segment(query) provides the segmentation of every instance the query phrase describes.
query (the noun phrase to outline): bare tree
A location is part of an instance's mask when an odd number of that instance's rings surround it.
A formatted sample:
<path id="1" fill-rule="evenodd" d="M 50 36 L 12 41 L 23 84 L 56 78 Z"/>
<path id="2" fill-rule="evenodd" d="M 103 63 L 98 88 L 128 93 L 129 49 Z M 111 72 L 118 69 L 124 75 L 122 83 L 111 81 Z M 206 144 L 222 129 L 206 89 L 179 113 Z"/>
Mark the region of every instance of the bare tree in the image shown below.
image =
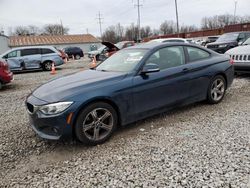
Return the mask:
<path id="1" fill-rule="evenodd" d="M 102 39 L 104 41 L 108 41 L 113 43 L 117 43 L 119 39 L 118 40 L 119 36 L 115 31 L 116 31 L 116 27 L 114 26 L 110 26 L 103 32 Z"/>
<path id="2" fill-rule="evenodd" d="M 191 26 L 186 25 L 182 25 L 180 29 L 180 32 L 182 33 L 196 31 L 199 29 L 194 25 L 189 25 Z"/>
<path id="3" fill-rule="evenodd" d="M 68 34 L 69 28 L 65 27 L 64 27 L 60 24 L 47 24 L 49 25 L 45 25 L 43 29 L 44 30 L 43 34 L 52 35 L 63 35 Z"/>
<path id="4" fill-rule="evenodd" d="M 152 31 L 150 27 L 151 26 L 144 26 L 146 27 L 142 27 L 141 30 L 141 34 L 142 38 L 144 38 L 148 37 L 152 35 Z"/>
<path id="5" fill-rule="evenodd" d="M 225 27 L 225 26 L 233 24 L 250 22 L 250 16 L 236 16 L 234 19 L 234 16 L 230 14 L 224 14 L 222 15 L 217 15 L 210 17 L 203 17 L 201 21 L 201 28 L 204 29 L 212 29 Z"/>
<path id="6" fill-rule="evenodd" d="M 175 32 L 176 30 L 176 29 L 175 25 L 173 21 L 169 21 L 167 20 L 163 22 L 160 26 L 160 32 L 165 35 L 166 34 L 171 34 Z"/>

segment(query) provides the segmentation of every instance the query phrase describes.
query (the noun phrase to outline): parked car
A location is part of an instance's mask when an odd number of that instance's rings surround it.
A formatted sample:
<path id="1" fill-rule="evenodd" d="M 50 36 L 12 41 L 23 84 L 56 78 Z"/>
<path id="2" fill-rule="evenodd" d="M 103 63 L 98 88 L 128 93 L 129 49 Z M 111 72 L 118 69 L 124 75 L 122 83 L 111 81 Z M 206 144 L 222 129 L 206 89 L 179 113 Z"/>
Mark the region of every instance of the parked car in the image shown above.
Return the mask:
<path id="1" fill-rule="evenodd" d="M 245 32 L 241 31 L 243 32 L 238 32 L 226 33 L 220 36 L 216 41 L 217 42 L 210 43 L 206 45 L 206 47 L 219 53 L 224 53 L 228 50 L 237 46 L 243 42 L 249 37 L 250 37 L 250 32 Z"/>
<path id="2" fill-rule="evenodd" d="M 188 43 L 192 43 L 192 40 L 188 40 L 183 38 L 162 38 L 160 39 L 155 39 L 151 40 L 148 42 L 146 43 L 157 43 L 172 42 L 179 42 Z"/>
<path id="3" fill-rule="evenodd" d="M 56 67 L 57 66 L 64 64 L 64 62 L 60 56 L 60 54 L 54 47 L 48 46 L 33 46 L 29 47 L 26 47 L 14 48 L 8 51 L 2 55 L 0 57 L 1 58 L 8 60 L 7 62 L 12 72 L 13 71 L 17 71 L 33 69 L 42 69 L 47 71 L 51 70 L 52 64 L 54 62 Z"/>
<path id="4" fill-rule="evenodd" d="M 6 61 L 2 59 L 0 59 L 0 91 L 2 88 L 2 86 L 11 82 L 13 78 L 13 74 L 10 70 L 8 65 Z"/>
<path id="5" fill-rule="evenodd" d="M 93 70 L 88 70 L 54 80 L 41 86 L 28 96 L 26 103 L 27 109 L 30 117 L 31 125 L 36 133 L 43 138 L 56 140 L 65 137 L 75 135 L 77 139 L 86 144 L 94 145 L 102 143 L 108 139 L 117 127 L 119 125 L 125 125 L 158 113 L 163 112 L 169 109 L 199 101 L 207 100 L 209 103 L 214 104 L 221 102 L 227 89 L 232 84 L 234 73 L 232 63 L 229 57 L 221 55 L 205 48 L 183 43 L 171 43 L 155 44 L 144 44 L 121 50 L 99 65 Z"/>
<path id="6" fill-rule="evenodd" d="M 84 54 L 81 48 L 77 47 L 68 47 L 64 48 L 61 50 L 67 54 L 69 58 L 73 58 L 78 60 L 82 57 L 84 57 Z"/>
<path id="7" fill-rule="evenodd" d="M 98 49 L 99 50 L 89 52 L 88 55 L 88 56 L 91 60 L 95 55 L 98 62 L 99 61 L 103 61 L 105 60 L 116 52 L 120 50 L 128 47 L 133 46 L 135 45 L 134 41 L 123 41 L 121 42 L 117 42 L 119 43 L 114 44 L 110 42 L 102 42 L 102 44 L 103 46 Z"/>
<path id="8" fill-rule="evenodd" d="M 227 54 L 234 60 L 235 64 L 234 63 L 235 72 L 250 72 L 250 38 L 248 38 L 242 45 L 229 50 L 225 53 Z"/>
<path id="9" fill-rule="evenodd" d="M 201 43 L 202 46 L 206 46 L 208 44 L 216 41 L 219 37 L 220 36 L 209 36 L 205 39 L 206 40 Z"/>

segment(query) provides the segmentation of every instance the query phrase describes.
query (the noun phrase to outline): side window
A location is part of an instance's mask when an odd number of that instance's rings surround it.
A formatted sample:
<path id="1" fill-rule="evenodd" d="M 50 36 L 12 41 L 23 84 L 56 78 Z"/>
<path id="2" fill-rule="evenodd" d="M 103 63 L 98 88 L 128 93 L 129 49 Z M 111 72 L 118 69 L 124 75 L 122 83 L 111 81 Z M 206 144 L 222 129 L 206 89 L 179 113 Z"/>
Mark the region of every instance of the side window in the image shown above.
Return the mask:
<path id="1" fill-rule="evenodd" d="M 185 64 L 185 58 L 184 51 L 182 46 L 174 46 L 172 47 L 168 47 L 160 49 L 150 56 L 146 63 L 146 64 L 153 63 L 157 64 L 159 66 L 160 70 L 162 70 L 173 67 L 179 66 Z"/>
<path id="2" fill-rule="evenodd" d="M 21 54 L 22 56 L 35 55 L 40 54 L 40 50 L 36 48 L 32 49 L 25 49 L 21 50 Z"/>
<path id="3" fill-rule="evenodd" d="M 240 33 L 238 37 L 238 42 L 243 42 L 244 41 L 246 36 L 245 37 L 245 33 Z"/>
<path id="4" fill-rule="evenodd" d="M 41 54 L 47 54 L 56 53 L 50 49 L 44 48 L 41 49 Z"/>
<path id="5" fill-rule="evenodd" d="M 209 57 L 210 55 L 209 53 L 205 51 L 198 48 L 192 47 L 186 47 L 187 49 L 188 54 L 189 58 L 189 61 L 194 61 L 204 59 Z"/>
<path id="6" fill-rule="evenodd" d="M 20 50 L 16 50 L 14 51 L 13 51 L 7 54 L 7 58 L 21 57 L 20 56 Z"/>

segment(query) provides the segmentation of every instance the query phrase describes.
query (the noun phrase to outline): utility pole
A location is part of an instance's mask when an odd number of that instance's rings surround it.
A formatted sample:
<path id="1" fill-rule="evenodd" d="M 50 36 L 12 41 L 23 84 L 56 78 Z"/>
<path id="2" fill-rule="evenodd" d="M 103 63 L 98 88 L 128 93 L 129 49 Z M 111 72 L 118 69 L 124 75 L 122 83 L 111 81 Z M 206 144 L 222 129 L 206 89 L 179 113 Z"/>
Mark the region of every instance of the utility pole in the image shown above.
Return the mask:
<path id="1" fill-rule="evenodd" d="M 102 22 L 103 18 L 101 16 L 100 10 L 99 12 L 96 19 L 98 19 L 98 21 L 100 29 L 100 36 L 102 39 Z"/>
<path id="2" fill-rule="evenodd" d="M 140 7 L 142 7 L 142 4 L 140 4 L 140 0 L 137 0 L 137 4 L 136 4 L 133 6 L 137 7 L 138 15 L 138 33 L 137 42 L 140 42 L 141 40 L 141 34 L 140 23 L 141 25 L 140 20 Z"/>
<path id="3" fill-rule="evenodd" d="M 61 35 L 64 35 L 64 31 L 62 21 L 60 18 L 61 28 Z"/>
<path id="4" fill-rule="evenodd" d="M 178 13 L 177 0 L 175 0 L 176 16 L 177 29 L 177 33 L 179 37 L 179 24 Z"/>
<path id="5" fill-rule="evenodd" d="M 234 24 L 236 24 L 236 11 L 237 5 L 237 1 L 235 1 L 234 14 Z"/>

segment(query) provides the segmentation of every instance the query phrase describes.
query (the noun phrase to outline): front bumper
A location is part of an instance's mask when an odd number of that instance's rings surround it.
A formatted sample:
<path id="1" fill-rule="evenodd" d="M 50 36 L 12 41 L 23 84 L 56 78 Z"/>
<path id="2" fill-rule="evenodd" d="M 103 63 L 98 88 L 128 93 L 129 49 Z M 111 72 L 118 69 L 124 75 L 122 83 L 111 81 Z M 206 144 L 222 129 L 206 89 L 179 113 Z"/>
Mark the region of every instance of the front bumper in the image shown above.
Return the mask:
<path id="1" fill-rule="evenodd" d="M 234 65 L 235 72 L 250 72 L 250 62 L 235 62 Z"/>
<path id="2" fill-rule="evenodd" d="M 42 138 L 50 140 L 55 140 L 71 138 L 72 137 L 73 125 L 73 118 L 75 117 L 72 117 L 70 123 L 67 123 L 67 118 L 69 114 L 74 112 L 74 109 L 70 107 L 65 111 L 57 115 L 53 116 L 48 116 L 43 114 L 43 113 L 36 109 L 37 106 L 45 105 L 47 102 L 40 100 L 32 95 L 27 98 L 26 103 L 27 108 L 29 115 L 29 119 L 32 129 Z"/>

